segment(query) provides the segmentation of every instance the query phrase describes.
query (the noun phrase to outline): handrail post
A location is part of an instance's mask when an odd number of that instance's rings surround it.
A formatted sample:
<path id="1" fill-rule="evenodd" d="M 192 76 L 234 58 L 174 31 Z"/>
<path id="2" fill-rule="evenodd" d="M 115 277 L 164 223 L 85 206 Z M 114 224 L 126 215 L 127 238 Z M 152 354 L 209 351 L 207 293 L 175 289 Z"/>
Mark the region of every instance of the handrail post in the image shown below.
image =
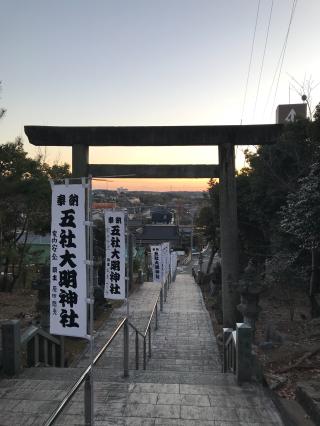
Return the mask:
<path id="1" fill-rule="evenodd" d="M 45 366 L 46 366 L 50 365 L 48 363 L 48 341 L 45 336 L 43 340 L 43 348 L 44 358 L 44 362 Z"/>
<path id="2" fill-rule="evenodd" d="M 51 345 L 51 354 L 52 366 L 55 367 L 56 367 L 56 346 L 53 342 Z"/>
<path id="3" fill-rule="evenodd" d="M 128 320 L 127 318 L 124 324 L 124 368 L 124 377 L 128 377 L 129 375 L 129 329 Z"/>
<path id="4" fill-rule="evenodd" d="M 89 365 L 79 378 L 74 384 L 60 403 L 58 407 L 50 416 L 46 422 L 44 426 L 52 426 L 54 421 L 58 418 L 64 408 L 81 385 L 85 382 L 84 393 L 85 413 L 86 425 L 92 425 L 94 421 L 93 416 L 94 412 L 93 403 L 93 385 L 92 366 L 96 364 L 102 355 L 106 350 L 125 324 L 129 325 L 128 317 L 123 318 L 114 331 L 112 335 L 95 356 L 92 365 Z M 127 340 L 129 336 L 129 333 L 127 333 Z"/>
<path id="5" fill-rule="evenodd" d="M 225 373 L 227 372 L 229 367 L 228 364 L 228 348 L 226 347 L 226 343 L 233 330 L 231 329 L 233 328 L 223 328 L 223 373 Z"/>
<path id="6" fill-rule="evenodd" d="M 239 384 L 245 381 L 250 381 L 252 373 L 252 353 L 251 355 L 252 347 L 252 330 L 250 326 L 245 323 L 236 323 L 236 332 L 237 336 L 236 345 L 236 370 L 237 380 Z"/>
<path id="7" fill-rule="evenodd" d="M 164 299 L 165 303 L 167 299 L 167 288 L 166 284 L 167 286 L 167 282 L 165 279 L 164 286 Z"/>
<path id="8" fill-rule="evenodd" d="M 37 333 L 34 337 L 34 366 L 36 366 L 36 368 L 39 364 L 39 353 L 40 355 L 39 346 L 39 336 Z"/>
<path id="9" fill-rule="evenodd" d="M 20 320 L 10 320 L 3 323 L 2 328 L 2 343 L 3 353 L 2 357 L 3 367 L 4 373 L 11 376 L 20 372 L 21 366 L 21 346 L 20 342 L 21 338 L 20 333 Z"/>
<path id="10" fill-rule="evenodd" d="M 91 426 L 92 412 L 92 407 L 91 388 L 91 384 L 90 375 L 93 373 L 90 371 L 87 375 L 85 379 L 84 392 L 84 404 L 85 424 L 87 426 Z"/>
<path id="11" fill-rule="evenodd" d="M 163 312 L 163 289 L 161 286 L 160 295 L 160 311 Z"/>
<path id="12" fill-rule="evenodd" d="M 65 343 L 64 336 L 60 336 L 60 367 L 63 368 L 65 363 L 64 361 L 64 357 Z"/>
<path id="13" fill-rule="evenodd" d="M 139 336 L 137 331 L 136 330 L 135 341 L 136 358 L 136 370 L 139 370 Z"/>
<path id="14" fill-rule="evenodd" d="M 146 351 L 147 353 L 146 346 L 146 336 L 144 336 L 143 345 L 143 369 L 146 370 Z"/>
<path id="15" fill-rule="evenodd" d="M 155 330 L 159 329 L 158 328 L 158 302 L 156 303 L 155 314 Z"/>
<path id="16" fill-rule="evenodd" d="M 151 358 L 151 324 L 150 324 L 148 332 L 149 349 L 149 358 Z"/>

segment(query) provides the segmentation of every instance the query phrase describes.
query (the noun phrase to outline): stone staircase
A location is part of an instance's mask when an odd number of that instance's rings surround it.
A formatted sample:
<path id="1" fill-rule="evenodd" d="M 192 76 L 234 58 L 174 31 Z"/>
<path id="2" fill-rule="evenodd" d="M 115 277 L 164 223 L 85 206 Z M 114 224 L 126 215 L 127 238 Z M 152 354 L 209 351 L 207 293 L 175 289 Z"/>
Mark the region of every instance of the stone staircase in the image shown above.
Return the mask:
<path id="1" fill-rule="evenodd" d="M 205 308 L 200 290 L 188 274 L 180 274 L 171 286 L 163 311 L 159 316 L 159 329 L 152 334 L 152 356 L 148 362 L 146 371 L 135 370 L 134 333 L 130 333 L 130 376 L 124 379 L 122 370 L 123 342 L 122 335 L 118 336 L 94 369 L 95 393 L 95 425 L 184 425 L 189 426 L 202 425 L 229 426 L 234 425 L 259 426 L 283 425 L 279 415 L 273 403 L 260 386 L 253 384 L 237 386 L 233 374 L 222 374 L 218 350 L 209 315 Z M 19 377 L 13 380 L 1 380 L 0 385 L 0 425 L 42 425 L 66 393 L 68 389 L 88 364 L 88 356 L 84 355 L 76 367 L 66 369 L 42 368 L 25 370 Z M 138 328 L 143 329 L 150 314 L 150 308 L 156 299 L 158 289 L 152 285 L 132 296 L 130 301 L 131 311 L 130 319 Z M 65 425 L 84 424 L 83 388 L 77 392 L 56 423 Z M 125 311 L 124 306 L 114 314 L 111 321 L 97 333 L 96 341 L 97 347 L 111 334 L 109 329 Z"/>

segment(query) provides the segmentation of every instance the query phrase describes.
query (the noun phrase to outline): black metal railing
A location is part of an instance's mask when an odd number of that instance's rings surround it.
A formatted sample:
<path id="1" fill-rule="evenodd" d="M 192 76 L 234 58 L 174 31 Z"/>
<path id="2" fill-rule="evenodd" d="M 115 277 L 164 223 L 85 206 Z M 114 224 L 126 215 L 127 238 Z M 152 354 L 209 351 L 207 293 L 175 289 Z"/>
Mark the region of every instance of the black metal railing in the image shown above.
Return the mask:
<path id="1" fill-rule="evenodd" d="M 54 424 L 54 422 L 62 412 L 65 407 L 80 387 L 84 382 L 90 380 L 90 376 L 92 372 L 92 366 L 94 366 L 104 353 L 118 334 L 122 328 L 127 324 L 127 317 L 124 317 L 119 323 L 109 339 L 103 346 L 98 353 L 94 358 L 92 365 L 89 365 L 69 391 L 62 401 L 56 409 L 49 418 L 45 424 L 47 426 Z M 91 414 L 89 404 L 85 404 L 85 413 L 86 423 L 90 424 Z M 125 354 L 125 349 L 124 351 L 124 358 L 123 362 L 124 376 L 128 376 L 128 358 Z M 85 397 L 85 401 L 90 401 L 91 399 L 88 393 Z M 88 386 L 85 386 L 85 395 L 88 390 Z M 125 336 L 127 331 L 127 326 L 124 333 Z M 124 346 L 126 350 L 126 343 Z M 126 337 L 123 338 L 126 340 Z"/>
<path id="2" fill-rule="evenodd" d="M 40 327 L 32 325 L 24 331 L 21 337 L 21 341 L 20 341 L 22 350 L 26 352 L 27 364 L 28 367 L 36 366 L 57 366 L 64 367 L 64 339 L 53 336 Z"/>
<path id="3" fill-rule="evenodd" d="M 158 304 L 160 304 L 160 311 L 163 311 L 163 301 L 166 300 L 170 282 L 170 277 L 169 275 L 160 291 L 156 301 L 153 306 L 146 328 L 143 332 L 139 330 L 125 317 L 121 320 L 106 343 L 102 347 L 94 358 L 92 364 L 89 365 L 69 391 L 57 408 L 51 415 L 45 424 L 47 426 L 54 424 L 55 420 L 60 416 L 63 410 L 83 383 L 85 383 L 84 390 L 84 408 L 85 424 L 91 425 L 93 417 L 93 401 L 91 381 L 92 379 L 92 368 L 98 361 L 108 348 L 123 327 L 124 332 L 123 359 L 123 373 L 124 377 L 129 377 L 129 326 L 135 331 L 135 361 L 136 369 L 139 369 L 139 336 L 143 337 L 143 369 L 146 370 L 147 358 L 147 337 L 148 339 L 148 355 L 151 359 L 151 326 L 152 320 L 155 316 L 155 329 L 158 329 Z"/>
<path id="4" fill-rule="evenodd" d="M 158 328 L 158 305 L 160 301 L 160 311 L 164 310 L 163 309 L 163 291 L 161 287 L 159 295 L 155 303 L 154 302 L 153 308 L 146 327 L 143 332 L 139 330 L 130 322 L 129 323 L 130 327 L 134 330 L 135 334 L 135 362 L 136 370 L 139 370 L 139 335 L 143 340 L 143 369 L 146 370 L 147 358 L 147 337 L 148 339 L 148 357 L 151 358 L 151 336 L 152 330 L 151 325 L 153 317 L 155 316 L 155 330 L 159 329 Z"/>
<path id="5" fill-rule="evenodd" d="M 231 372 L 235 374 L 236 372 L 236 331 L 232 331 L 232 329 L 223 329 L 223 356 L 224 354 L 223 361 L 223 372 Z"/>

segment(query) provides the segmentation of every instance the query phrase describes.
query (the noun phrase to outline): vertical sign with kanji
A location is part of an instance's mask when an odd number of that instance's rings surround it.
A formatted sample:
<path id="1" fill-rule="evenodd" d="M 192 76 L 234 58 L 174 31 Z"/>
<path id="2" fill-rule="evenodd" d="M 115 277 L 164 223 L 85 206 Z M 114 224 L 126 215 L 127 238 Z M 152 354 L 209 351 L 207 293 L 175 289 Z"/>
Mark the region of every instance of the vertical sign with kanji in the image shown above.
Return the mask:
<path id="1" fill-rule="evenodd" d="M 161 245 L 152 245 L 151 248 L 151 258 L 152 262 L 153 278 L 153 282 L 162 282 L 162 252 Z"/>
<path id="2" fill-rule="evenodd" d="M 169 242 L 165 242 L 161 244 L 162 250 L 162 255 L 163 273 L 163 280 L 166 280 L 168 274 L 170 269 L 170 246 Z"/>
<path id="3" fill-rule="evenodd" d="M 109 211 L 105 210 L 106 243 L 105 288 L 104 293 L 105 298 L 110 299 L 125 299 L 126 295 L 125 276 L 126 265 L 125 256 L 125 216 L 123 211 Z"/>
<path id="4" fill-rule="evenodd" d="M 174 277 L 176 272 L 177 266 L 177 252 L 173 251 L 170 256 L 171 256 L 171 277 Z"/>
<path id="5" fill-rule="evenodd" d="M 87 304 L 86 249 L 85 210 L 85 188 L 82 184 L 59 185 L 52 186 L 52 212 L 51 235 L 50 293 L 50 333 L 60 335 L 83 337 L 87 336 Z"/>

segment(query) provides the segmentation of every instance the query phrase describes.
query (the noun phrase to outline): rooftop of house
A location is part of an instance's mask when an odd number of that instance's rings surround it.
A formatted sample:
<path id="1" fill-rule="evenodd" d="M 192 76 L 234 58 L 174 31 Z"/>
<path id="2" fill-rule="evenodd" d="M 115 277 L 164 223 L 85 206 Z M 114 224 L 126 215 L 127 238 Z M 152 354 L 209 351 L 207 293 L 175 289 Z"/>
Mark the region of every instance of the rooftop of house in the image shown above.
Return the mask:
<path id="1" fill-rule="evenodd" d="M 146 225 L 143 227 L 143 231 L 139 239 L 144 240 L 153 240 L 166 241 L 175 240 L 178 238 L 179 234 L 178 226 L 174 225 L 160 224 L 156 224 L 158 225 Z"/>

